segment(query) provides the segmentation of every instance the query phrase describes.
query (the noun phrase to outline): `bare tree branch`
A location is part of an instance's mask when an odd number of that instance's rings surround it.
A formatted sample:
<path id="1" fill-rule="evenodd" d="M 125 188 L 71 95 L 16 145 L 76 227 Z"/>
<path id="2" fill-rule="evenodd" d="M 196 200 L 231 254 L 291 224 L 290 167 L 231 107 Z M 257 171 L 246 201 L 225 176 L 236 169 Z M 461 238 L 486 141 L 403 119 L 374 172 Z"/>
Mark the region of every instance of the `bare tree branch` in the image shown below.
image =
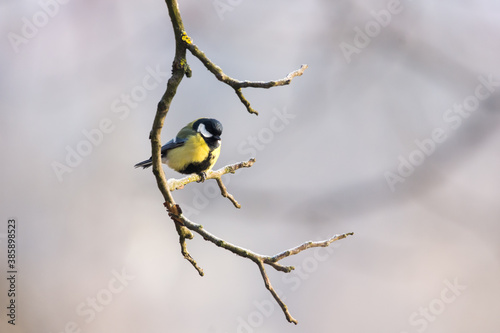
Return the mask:
<path id="1" fill-rule="evenodd" d="M 245 105 L 249 113 L 258 114 L 258 112 L 251 107 L 250 104 L 243 94 L 240 88 L 246 88 L 250 87 L 255 88 L 263 88 L 267 89 L 273 87 L 286 85 L 290 84 L 293 78 L 297 76 L 301 76 L 308 67 L 305 63 L 302 67 L 288 74 L 285 78 L 273 81 L 241 81 L 230 77 L 224 73 L 220 67 L 215 64 L 193 43 L 191 38 L 184 33 L 183 37 L 186 44 L 186 48 L 197 58 L 201 61 L 210 72 L 214 74 L 217 79 L 232 87 L 242 103 Z"/>
<path id="2" fill-rule="evenodd" d="M 258 261 L 257 264 L 259 267 L 262 276 L 266 287 L 271 293 L 274 298 L 278 304 L 282 309 L 288 321 L 295 324 L 297 326 L 298 322 L 290 313 L 287 306 L 281 299 L 275 290 L 272 286 L 265 270 L 264 264 L 260 261 Z"/>
<path id="3" fill-rule="evenodd" d="M 221 195 L 229 199 L 233 204 L 237 208 L 241 208 L 241 206 L 232 195 L 228 193 L 227 189 L 223 183 L 221 177 L 226 174 L 230 173 L 234 174 L 237 169 L 244 168 L 248 168 L 252 166 L 255 162 L 255 158 L 252 158 L 246 162 L 241 162 L 226 166 L 217 170 L 218 171 L 207 170 L 205 180 L 211 179 L 215 179 L 221 191 Z M 184 188 L 184 186 L 192 182 L 198 182 L 202 180 L 198 174 L 192 174 L 181 179 L 169 179 L 167 183 L 170 191 L 173 191 Z"/>
<path id="4" fill-rule="evenodd" d="M 245 162 L 240 162 L 225 166 L 215 171 L 211 170 L 206 171 L 206 175 L 205 180 L 221 178 L 224 175 L 230 173 L 234 174 L 237 169 L 244 168 L 248 168 L 252 166 L 255 162 L 255 158 L 252 158 Z M 180 179 L 168 179 L 168 186 L 170 191 L 174 191 L 182 188 L 186 185 L 193 182 L 197 182 L 201 181 L 201 177 L 197 174 L 192 174 Z"/>
<path id="5" fill-rule="evenodd" d="M 176 218 L 182 221 L 182 225 L 203 237 L 206 240 L 239 256 L 250 259 L 258 265 L 266 287 L 271 293 L 282 309 L 288 321 L 297 325 L 297 320 L 293 318 L 289 312 L 287 307 L 273 288 L 264 267 L 264 264 L 269 265 L 279 271 L 286 273 L 290 272 L 295 268 L 292 266 L 283 266 L 277 263 L 280 260 L 292 255 L 295 255 L 303 251 L 313 247 L 325 247 L 331 244 L 333 242 L 354 234 L 350 233 L 336 235 L 326 240 L 317 242 L 309 241 L 293 248 L 282 252 L 273 256 L 262 255 L 236 245 L 227 242 L 204 229 L 202 225 L 195 223 L 181 215 Z"/>
<path id="6" fill-rule="evenodd" d="M 352 231 L 351 233 L 336 235 L 327 240 L 323 241 L 319 241 L 315 242 L 311 241 L 306 242 L 296 247 L 282 252 L 276 255 L 271 258 L 272 262 L 276 262 L 291 255 L 295 255 L 307 249 L 315 247 L 327 247 L 333 242 L 347 237 L 348 236 L 353 235 Z"/>
<path id="7" fill-rule="evenodd" d="M 167 83 L 167 88 L 158 105 L 150 136 L 152 152 L 153 173 L 156 179 L 158 187 L 163 196 L 169 216 L 173 220 L 179 236 L 182 256 L 191 263 L 202 277 L 204 273 L 187 250 L 186 240 L 194 238 L 192 231 L 196 232 L 206 240 L 241 257 L 250 259 L 258 265 L 266 287 L 280 306 L 289 322 L 297 324 L 297 320 L 292 317 L 286 306 L 272 286 L 265 269 L 266 264 L 281 272 L 290 273 L 295 267 L 282 265 L 277 262 L 312 247 L 327 246 L 334 241 L 345 238 L 353 233 L 336 235 L 325 241 L 315 242 L 310 241 L 272 256 L 261 255 L 249 250 L 227 242 L 204 229 L 202 225 L 192 222 L 183 215 L 181 207 L 173 200 L 171 192 L 182 187 L 191 182 L 200 180 L 199 175 L 191 175 L 181 179 L 171 179 L 167 181 L 161 165 L 161 132 L 166 117 L 177 89 L 184 76 L 191 77 L 191 71 L 186 59 L 186 50 L 188 50 L 197 58 L 221 81 L 232 87 L 249 112 L 257 114 L 243 94 L 241 89 L 249 87 L 258 88 L 268 88 L 279 86 L 288 85 L 294 77 L 302 75 L 307 65 L 289 74 L 284 79 L 273 81 L 240 81 L 227 76 L 220 67 L 211 62 L 205 54 L 194 45 L 191 39 L 185 32 L 177 2 L 176 0 L 165 0 L 174 32 L 176 44 L 175 56 L 172 65 L 172 74 Z M 255 158 L 246 162 L 242 162 L 226 166 L 216 171 L 208 171 L 206 179 L 215 179 L 221 191 L 221 195 L 228 198 L 239 209 L 239 204 L 227 190 L 221 178 L 224 174 L 233 173 L 240 168 L 247 168 L 253 165 Z"/>
<path id="8" fill-rule="evenodd" d="M 175 223 L 177 232 L 178 232 L 179 236 L 179 242 L 181 246 L 181 253 L 185 259 L 193 265 L 193 266 L 198 272 L 200 276 L 204 276 L 204 273 L 202 268 L 198 266 L 196 262 L 189 253 L 187 249 L 186 239 L 191 239 L 194 237 L 192 233 L 186 234 L 182 228 L 189 231 L 190 230 L 184 227 L 179 223 Z"/>

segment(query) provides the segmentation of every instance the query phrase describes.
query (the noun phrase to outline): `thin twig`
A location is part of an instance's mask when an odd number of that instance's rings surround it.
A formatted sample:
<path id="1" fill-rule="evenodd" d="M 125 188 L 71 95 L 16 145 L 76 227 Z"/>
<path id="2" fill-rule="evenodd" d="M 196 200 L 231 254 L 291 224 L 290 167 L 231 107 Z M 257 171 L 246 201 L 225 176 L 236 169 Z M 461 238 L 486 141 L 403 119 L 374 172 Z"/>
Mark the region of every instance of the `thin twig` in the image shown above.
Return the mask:
<path id="1" fill-rule="evenodd" d="M 187 249 L 186 239 L 192 239 L 192 236 L 191 238 L 187 237 L 185 237 L 183 232 L 178 229 L 177 230 L 179 234 L 179 242 L 181 246 L 181 253 L 186 260 L 191 263 L 196 270 L 197 270 L 200 276 L 204 276 L 204 274 L 203 270 L 196 262 L 189 253 Z M 176 228 L 180 228 L 183 227 L 178 224 L 176 224 Z"/>
<path id="2" fill-rule="evenodd" d="M 282 252 L 276 255 L 271 258 L 273 262 L 276 262 L 291 255 L 295 255 L 309 248 L 318 247 L 327 247 L 333 242 L 347 237 L 348 236 L 353 235 L 353 232 L 344 234 L 335 235 L 329 239 L 324 241 L 319 241 L 315 242 L 311 241 L 306 242 L 296 247 Z"/>
<path id="3" fill-rule="evenodd" d="M 244 104 L 248 112 L 254 114 L 258 114 L 258 112 L 251 107 L 249 101 L 244 96 L 240 88 L 262 88 L 267 89 L 272 87 L 289 85 L 294 77 L 301 76 L 308 67 L 305 63 L 299 69 L 292 72 L 282 79 L 270 81 L 241 81 L 233 78 L 225 74 L 220 67 L 215 64 L 193 43 L 191 38 L 189 38 L 184 32 L 186 47 L 195 57 L 199 59 L 212 74 L 214 74 L 217 79 L 232 87 L 242 103 Z"/>
<path id="4" fill-rule="evenodd" d="M 290 313 L 287 306 L 281 299 L 275 290 L 272 286 L 268 276 L 265 270 L 264 264 L 260 261 L 258 261 L 257 264 L 259 268 L 265 284 L 266 288 L 269 290 L 276 301 L 282 309 L 285 315 L 286 319 L 290 322 L 295 324 L 297 326 L 298 322 Z"/>
<path id="5" fill-rule="evenodd" d="M 207 170 L 205 180 L 211 179 L 215 179 L 221 191 L 221 195 L 229 199 L 237 209 L 242 207 L 231 194 L 227 190 L 225 186 L 222 181 L 222 176 L 229 173 L 235 173 L 235 171 L 241 168 L 248 168 L 252 166 L 255 162 L 255 158 L 251 158 L 250 160 L 232 164 L 219 169 L 215 171 Z M 199 182 L 202 178 L 197 174 L 193 174 L 180 179 L 169 179 L 167 183 L 170 191 L 181 189 L 186 185 L 193 182 Z"/>
<path id="6" fill-rule="evenodd" d="M 254 164 L 256 160 L 255 158 L 248 159 L 250 160 L 227 165 L 215 171 L 211 170 L 206 171 L 206 176 L 204 180 L 221 178 L 224 175 L 230 173 L 235 173 L 235 171 L 241 168 L 249 168 Z M 168 187 L 170 191 L 174 191 L 178 189 L 182 189 L 186 185 L 193 182 L 199 182 L 202 178 L 197 174 L 192 174 L 180 179 L 172 179 L 174 178 L 168 180 Z"/>

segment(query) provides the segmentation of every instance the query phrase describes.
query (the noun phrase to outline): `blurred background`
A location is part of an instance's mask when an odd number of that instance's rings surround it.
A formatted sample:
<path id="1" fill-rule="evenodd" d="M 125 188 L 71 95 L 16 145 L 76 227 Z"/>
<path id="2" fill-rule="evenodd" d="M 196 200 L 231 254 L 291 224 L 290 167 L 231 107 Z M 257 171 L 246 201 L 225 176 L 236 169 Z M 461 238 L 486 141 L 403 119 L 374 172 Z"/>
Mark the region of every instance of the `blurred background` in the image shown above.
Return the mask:
<path id="1" fill-rule="evenodd" d="M 289 86 L 268 89 L 247 89 L 243 91 L 260 116 L 249 115 L 231 88 L 217 81 L 198 60 L 187 54 L 194 77 L 182 80 L 161 134 L 166 143 L 187 123 L 201 116 L 217 117 L 224 125 L 222 152 L 215 168 L 256 156 L 256 165 L 225 178 L 228 189 L 243 206 L 239 211 L 217 193 L 215 181 L 189 185 L 173 194 L 189 218 L 226 240 L 269 256 L 308 240 L 323 240 L 337 233 L 354 232 L 354 236 L 334 243 L 330 249 L 310 250 L 283 261 L 297 269 L 288 275 L 268 269 L 270 278 L 299 324 L 289 324 L 267 290 L 255 265 L 197 237 L 188 243 L 189 251 L 206 273 L 202 279 L 181 256 L 176 232 L 162 205 L 163 201 L 151 171 L 134 169 L 132 165 L 151 156 L 148 137 L 157 104 L 166 87 L 174 52 L 173 30 L 163 1 L 1 1 L 0 149 L 2 153 L 0 249 L 0 326 L 2 332 L 190 332 L 205 333 L 254 332 L 496 332 L 500 326 L 500 204 L 500 63 L 500 4 L 496 1 L 307 1 L 180 1 L 186 31 L 196 44 L 229 75 L 240 80 L 276 80 L 306 63 L 310 67 Z M 16 326 L 7 323 L 7 219 L 17 220 Z M 181 176 L 165 167 L 167 178 Z"/>

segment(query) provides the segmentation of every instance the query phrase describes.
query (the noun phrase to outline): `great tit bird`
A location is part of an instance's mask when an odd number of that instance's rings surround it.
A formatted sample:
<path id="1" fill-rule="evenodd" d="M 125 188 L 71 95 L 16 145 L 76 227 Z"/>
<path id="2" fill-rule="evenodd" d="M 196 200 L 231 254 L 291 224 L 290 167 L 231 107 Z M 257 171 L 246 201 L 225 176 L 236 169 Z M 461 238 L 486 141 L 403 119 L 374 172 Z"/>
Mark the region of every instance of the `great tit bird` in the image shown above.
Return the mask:
<path id="1" fill-rule="evenodd" d="M 221 134 L 223 129 L 222 125 L 218 120 L 210 118 L 200 118 L 188 124 L 177 133 L 176 137 L 165 144 L 161 149 L 162 162 L 174 170 L 183 174 L 190 174 L 194 173 L 199 174 L 203 182 L 206 176 L 205 172 L 213 167 L 219 157 L 221 144 Z M 135 168 L 141 167 L 146 169 L 152 165 L 152 157 L 135 165 Z"/>

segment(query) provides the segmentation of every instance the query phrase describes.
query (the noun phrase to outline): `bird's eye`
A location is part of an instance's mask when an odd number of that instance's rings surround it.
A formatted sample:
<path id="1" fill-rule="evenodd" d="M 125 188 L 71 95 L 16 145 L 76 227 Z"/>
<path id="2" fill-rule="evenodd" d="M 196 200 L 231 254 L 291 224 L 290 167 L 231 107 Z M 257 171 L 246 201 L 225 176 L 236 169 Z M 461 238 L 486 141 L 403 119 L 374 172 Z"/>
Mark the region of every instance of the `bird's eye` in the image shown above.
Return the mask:
<path id="1" fill-rule="evenodd" d="M 200 123 L 198 127 L 198 131 L 203 137 L 208 138 L 212 137 L 213 135 L 208 131 L 203 123 Z"/>

